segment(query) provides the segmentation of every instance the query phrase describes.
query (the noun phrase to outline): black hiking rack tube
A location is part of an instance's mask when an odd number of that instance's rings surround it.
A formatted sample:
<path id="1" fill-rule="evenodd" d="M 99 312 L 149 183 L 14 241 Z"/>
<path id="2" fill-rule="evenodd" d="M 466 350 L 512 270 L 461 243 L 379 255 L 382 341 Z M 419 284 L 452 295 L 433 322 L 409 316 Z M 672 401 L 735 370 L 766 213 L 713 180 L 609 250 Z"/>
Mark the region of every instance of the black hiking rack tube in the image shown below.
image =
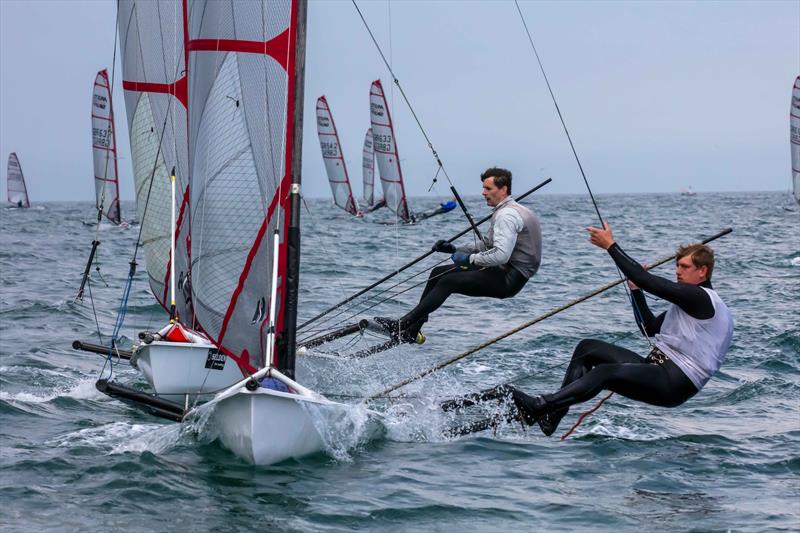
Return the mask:
<path id="1" fill-rule="evenodd" d="M 92 248 L 83 275 L 79 290 L 75 299 L 82 300 L 85 287 L 87 282 L 96 251 L 97 247 L 101 242 L 98 240 L 92 240 Z"/>
<path id="2" fill-rule="evenodd" d="M 101 379 L 96 382 L 96 388 L 101 392 L 113 398 L 143 410 L 144 411 L 155 416 L 178 422 L 182 421 L 185 414 L 183 407 L 173 402 L 137 390 L 105 379 Z"/>
<path id="3" fill-rule="evenodd" d="M 323 335 L 321 335 L 298 345 L 298 348 L 303 347 L 307 349 L 318 346 L 345 336 L 361 332 L 367 327 L 368 323 L 367 319 L 361 319 L 358 323 L 352 324 Z"/>
<path id="4" fill-rule="evenodd" d="M 127 360 L 131 360 L 132 352 L 128 350 L 122 350 L 115 347 L 111 347 L 85 342 L 76 339 L 72 344 L 73 349 L 99 354 L 107 357 L 111 353 L 114 355 L 118 355 L 120 359 Z"/>
<path id="5" fill-rule="evenodd" d="M 297 328 L 299 330 L 305 327 L 345 304 L 362 295 L 433 254 L 434 250 L 429 251 L 389 274 L 365 288 L 343 300 L 319 314 L 306 321 Z M 516 198 L 517 201 L 521 201 L 526 197 L 552 181 L 552 178 L 548 178 L 528 191 Z M 451 242 L 468 233 L 473 230 L 472 226 L 450 238 L 447 242 Z M 492 215 L 488 215 L 473 225 L 478 226 L 490 219 Z"/>

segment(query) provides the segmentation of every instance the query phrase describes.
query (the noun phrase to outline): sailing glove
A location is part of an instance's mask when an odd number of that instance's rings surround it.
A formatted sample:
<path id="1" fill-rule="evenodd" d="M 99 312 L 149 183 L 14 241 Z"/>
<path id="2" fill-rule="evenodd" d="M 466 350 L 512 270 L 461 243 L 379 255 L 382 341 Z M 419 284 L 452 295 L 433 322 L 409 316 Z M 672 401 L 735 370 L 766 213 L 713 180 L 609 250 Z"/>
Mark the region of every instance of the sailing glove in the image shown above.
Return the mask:
<path id="1" fill-rule="evenodd" d="M 456 247 L 452 244 L 443 239 L 440 239 L 433 245 L 432 250 L 436 252 L 439 252 L 453 254 L 456 252 Z"/>
<path id="2" fill-rule="evenodd" d="M 455 264 L 459 266 L 463 269 L 467 269 L 471 267 L 470 258 L 470 254 L 463 252 L 456 252 L 452 254 L 451 259 Z"/>

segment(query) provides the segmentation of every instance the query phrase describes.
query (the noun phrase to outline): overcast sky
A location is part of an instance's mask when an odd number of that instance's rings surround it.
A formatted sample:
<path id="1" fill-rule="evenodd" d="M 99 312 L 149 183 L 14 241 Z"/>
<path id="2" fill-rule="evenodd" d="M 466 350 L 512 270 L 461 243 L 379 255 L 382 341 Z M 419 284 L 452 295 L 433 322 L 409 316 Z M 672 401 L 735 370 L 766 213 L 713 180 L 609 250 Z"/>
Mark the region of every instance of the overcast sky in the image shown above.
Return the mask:
<path id="1" fill-rule="evenodd" d="M 800 2 L 521 2 L 522 8 L 594 192 L 667 192 L 690 186 L 698 191 L 788 190 L 790 183 L 788 113 L 792 83 L 800 71 Z M 510 167 L 521 187 L 552 176 L 548 192 L 579 193 L 585 189 L 513 2 L 360 1 L 360 5 L 456 186 L 464 195 L 479 193 L 478 175 L 488 165 Z M 32 201 L 92 200 L 93 192 L 89 110 L 92 84 L 97 70 L 112 64 L 116 3 L 99 1 L 0 0 L 0 158 L 16 150 L 23 167 Z M 369 124 L 368 94 L 371 81 L 380 77 L 390 95 L 391 80 L 350 1 L 309 1 L 303 170 L 304 190 L 307 196 L 330 196 L 313 120 L 316 97 L 326 95 L 339 131 L 357 197 L 361 195 L 361 152 L 364 133 Z M 435 171 L 435 162 L 397 89 L 390 100 L 405 180 L 411 195 L 425 195 Z M 133 199 L 130 155 L 118 63 L 115 96 L 123 200 Z M 5 196 L 4 171 L 0 183 Z"/>

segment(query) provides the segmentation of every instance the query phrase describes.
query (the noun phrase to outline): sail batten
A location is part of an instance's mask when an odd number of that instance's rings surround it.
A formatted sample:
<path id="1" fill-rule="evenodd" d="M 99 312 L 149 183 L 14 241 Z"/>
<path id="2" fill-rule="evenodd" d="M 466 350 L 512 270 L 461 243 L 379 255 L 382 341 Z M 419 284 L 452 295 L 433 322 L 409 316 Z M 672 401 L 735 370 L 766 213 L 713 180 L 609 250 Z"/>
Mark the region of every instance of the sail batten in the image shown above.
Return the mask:
<path id="1" fill-rule="evenodd" d="M 340 208 L 353 215 L 360 215 L 359 207 L 353 196 L 348 174 L 337 130 L 326 97 L 323 95 L 317 99 L 316 113 L 317 127 L 322 155 L 333 196 L 334 202 Z"/>
<path id="2" fill-rule="evenodd" d="M 406 197 L 399 157 L 393 125 L 387 102 L 380 80 L 376 80 L 372 84 L 370 92 L 370 109 L 373 138 L 373 148 L 378 164 L 380 178 L 386 204 L 402 220 L 408 222 L 412 220 Z"/>
<path id="3" fill-rule="evenodd" d="M 97 73 L 93 87 L 93 91 L 91 115 L 93 148 L 93 155 L 96 201 L 96 208 L 111 222 L 117 225 L 121 223 L 121 215 L 119 193 L 116 134 L 114 120 L 112 93 L 107 70 L 103 69 Z"/>
<path id="4" fill-rule="evenodd" d="M 8 202 L 19 207 L 27 208 L 30 207 L 29 199 L 23 173 L 22 168 L 17 155 L 15 152 L 10 152 L 7 167 L 7 194 Z"/>

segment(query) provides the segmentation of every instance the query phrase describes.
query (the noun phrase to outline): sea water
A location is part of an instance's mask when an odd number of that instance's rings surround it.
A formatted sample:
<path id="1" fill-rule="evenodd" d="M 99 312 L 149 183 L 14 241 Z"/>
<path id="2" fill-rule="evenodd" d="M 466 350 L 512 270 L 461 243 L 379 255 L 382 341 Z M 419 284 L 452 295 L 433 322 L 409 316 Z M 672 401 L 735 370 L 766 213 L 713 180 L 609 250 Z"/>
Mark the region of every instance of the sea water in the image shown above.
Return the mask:
<path id="1" fill-rule="evenodd" d="M 649 346 L 636 329 L 624 288 L 620 286 L 562 312 L 396 392 L 404 397 L 371 405 L 385 414 L 383 432 L 362 434 L 364 410 L 354 408 L 351 419 L 325 430 L 326 453 L 267 467 L 249 465 L 222 447 L 208 423 L 176 424 L 156 419 L 96 392 L 94 381 L 112 371 L 103 357 L 71 350 L 73 339 L 109 342 L 139 229 L 86 225 L 94 217 L 89 203 L 57 203 L 0 211 L 0 518 L 3 531 L 196 531 L 219 530 L 339 531 L 345 529 L 385 531 L 634 530 L 800 530 L 800 208 L 783 192 L 755 193 L 600 195 L 598 204 L 623 249 L 644 263 L 670 255 L 679 244 L 697 241 L 730 226 L 734 232 L 712 243 L 718 258 L 712 281 L 736 319 L 733 343 L 722 369 L 698 395 L 674 410 L 638 404 L 615 395 L 563 442 L 558 439 L 594 401 L 573 409 L 553 438 L 513 425 L 454 440 L 440 435 L 463 415 L 444 415 L 435 408 L 437 399 L 509 382 L 531 393 L 550 392 L 559 386 L 573 347 L 584 337 L 600 338 L 645 354 Z M 544 240 L 541 270 L 514 299 L 500 300 L 451 297 L 423 328 L 429 340 L 422 346 L 403 346 L 357 362 L 315 355 L 299 357 L 298 368 L 307 386 L 351 404 L 618 278 L 608 254 L 588 244 L 585 226 L 598 224 L 586 195 L 560 196 L 535 193 L 528 203 L 541 218 Z M 458 210 L 414 225 L 396 225 L 384 209 L 357 221 L 323 200 L 310 200 L 302 215 L 300 323 L 429 249 L 437 239 L 448 238 L 466 226 Z M 330 322 L 310 325 L 301 336 L 362 316 L 399 316 L 417 301 L 428 269 L 447 256 L 436 254 L 390 282 L 399 286 L 337 312 Z M 150 294 L 141 253 L 122 333 L 128 343 L 141 330 L 162 327 L 166 316 Z M 74 300 L 93 238 L 99 238 L 98 263 L 82 303 Z M 122 363 L 113 365 L 114 379 L 141 387 L 145 380 L 133 369 Z M 477 196 L 467 202 L 476 219 L 489 212 Z M 365 335 L 340 348 L 356 350 L 377 340 Z M 412 199 L 412 210 L 430 209 L 438 199 Z M 654 272 L 674 279 L 672 263 Z M 651 298 L 650 307 L 659 313 L 667 304 Z M 134 218 L 133 204 L 123 204 L 124 216 Z"/>

